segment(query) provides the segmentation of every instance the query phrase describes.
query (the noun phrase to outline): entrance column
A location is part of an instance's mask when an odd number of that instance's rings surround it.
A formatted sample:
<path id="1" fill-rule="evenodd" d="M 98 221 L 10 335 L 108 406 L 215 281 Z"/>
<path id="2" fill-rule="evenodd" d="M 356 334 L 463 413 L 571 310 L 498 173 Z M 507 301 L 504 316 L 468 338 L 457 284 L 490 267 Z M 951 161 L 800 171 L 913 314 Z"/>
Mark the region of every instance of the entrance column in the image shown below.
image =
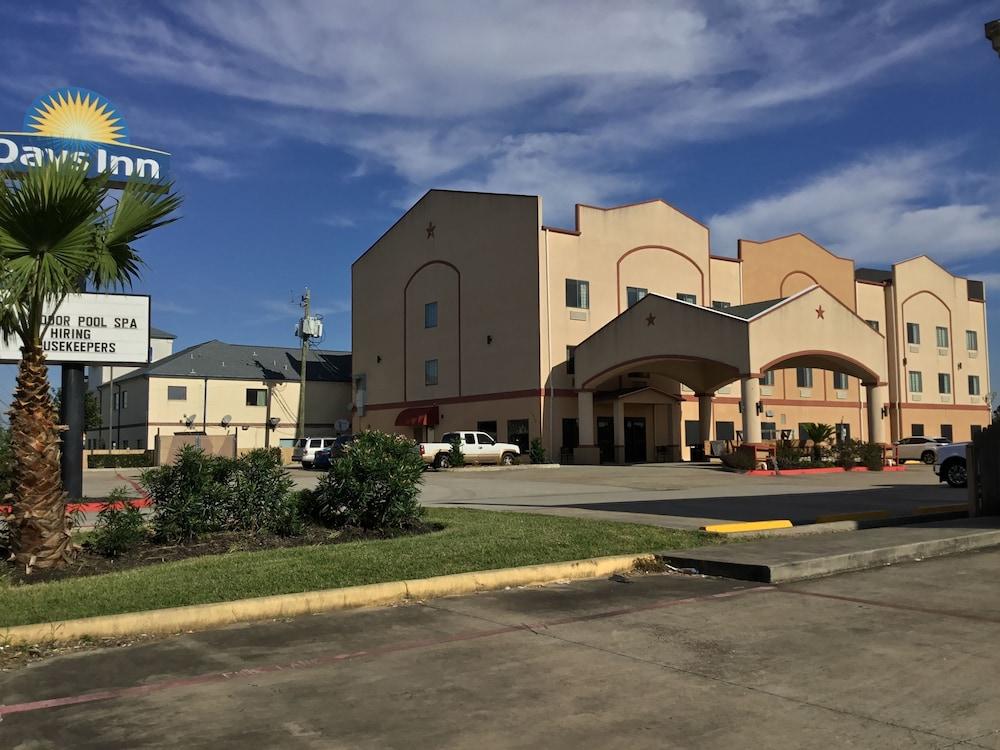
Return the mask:
<path id="1" fill-rule="evenodd" d="M 620 399 L 615 399 L 613 403 L 613 423 L 615 463 L 620 464 L 625 464 L 625 444 L 624 411 L 624 402 Z"/>
<path id="2" fill-rule="evenodd" d="M 579 445 L 574 449 L 574 464 L 590 464 L 595 465 L 600 463 L 600 452 L 595 443 L 593 396 L 593 391 L 579 391 L 578 396 L 578 413 L 577 417 Z"/>
<path id="3" fill-rule="evenodd" d="M 757 405 L 760 399 L 760 392 L 759 381 L 755 376 L 741 379 L 742 428 L 743 434 L 743 442 L 749 444 L 757 444 L 761 442 L 761 420 L 757 410 Z"/>
<path id="4" fill-rule="evenodd" d="M 699 446 L 701 447 L 702 459 L 707 458 L 708 453 L 707 446 L 707 441 L 711 441 L 712 431 L 712 410 L 713 394 L 696 394 L 698 399 L 699 409 Z"/>
<path id="5" fill-rule="evenodd" d="M 886 403 L 886 394 L 887 386 L 872 384 L 865 384 L 868 414 L 868 436 L 869 442 L 885 444 L 884 418 L 881 412 Z"/>

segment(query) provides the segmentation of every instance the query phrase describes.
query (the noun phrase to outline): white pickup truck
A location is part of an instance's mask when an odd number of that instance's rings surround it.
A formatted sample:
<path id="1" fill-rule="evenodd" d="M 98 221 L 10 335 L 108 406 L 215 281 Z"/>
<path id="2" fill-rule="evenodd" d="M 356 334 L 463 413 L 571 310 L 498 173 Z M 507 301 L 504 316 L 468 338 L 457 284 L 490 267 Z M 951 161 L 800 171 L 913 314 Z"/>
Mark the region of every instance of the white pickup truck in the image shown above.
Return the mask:
<path id="1" fill-rule="evenodd" d="M 497 442 L 487 433 L 476 431 L 446 432 L 442 437 L 443 442 L 419 443 L 419 452 L 425 463 L 432 465 L 436 468 L 450 468 L 451 462 L 449 454 L 453 443 L 457 438 L 460 442 L 460 449 L 466 463 L 512 465 L 520 454 L 518 445 Z"/>

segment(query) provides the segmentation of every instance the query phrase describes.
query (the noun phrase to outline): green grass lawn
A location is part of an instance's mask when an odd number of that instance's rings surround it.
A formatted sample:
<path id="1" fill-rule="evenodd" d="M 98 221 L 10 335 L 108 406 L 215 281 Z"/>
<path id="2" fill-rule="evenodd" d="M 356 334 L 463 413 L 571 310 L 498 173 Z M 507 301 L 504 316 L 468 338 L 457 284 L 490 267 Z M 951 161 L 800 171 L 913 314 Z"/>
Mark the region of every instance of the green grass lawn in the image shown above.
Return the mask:
<path id="1" fill-rule="evenodd" d="M 444 524 L 444 530 L 430 534 L 383 540 L 213 555 L 96 576 L 29 585 L 0 586 L 0 627 L 348 586 L 609 555 L 687 548 L 712 542 L 709 534 L 630 524 L 516 513 L 434 508 L 427 511 L 427 521 Z"/>

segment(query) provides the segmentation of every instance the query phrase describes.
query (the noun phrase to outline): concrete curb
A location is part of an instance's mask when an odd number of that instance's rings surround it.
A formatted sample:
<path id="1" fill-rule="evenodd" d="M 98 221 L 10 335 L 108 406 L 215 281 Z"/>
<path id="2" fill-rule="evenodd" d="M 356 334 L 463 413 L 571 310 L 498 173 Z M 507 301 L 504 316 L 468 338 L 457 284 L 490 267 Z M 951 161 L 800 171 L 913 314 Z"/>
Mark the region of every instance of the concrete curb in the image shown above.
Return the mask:
<path id="1" fill-rule="evenodd" d="M 232 601 L 17 626 L 0 629 L 0 641 L 12 644 L 29 644 L 74 641 L 87 637 L 99 638 L 118 637 L 141 634 L 168 634 L 184 631 L 203 630 L 241 622 L 285 618 L 328 611 L 385 605 L 406 600 L 417 600 L 472 593 L 479 591 L 600 577 L 628 571 L 639 563 L 656 561 L 653 553 L 602 557 L 521 567 L 462 573 L 425 578 L 279 595 Z"/>

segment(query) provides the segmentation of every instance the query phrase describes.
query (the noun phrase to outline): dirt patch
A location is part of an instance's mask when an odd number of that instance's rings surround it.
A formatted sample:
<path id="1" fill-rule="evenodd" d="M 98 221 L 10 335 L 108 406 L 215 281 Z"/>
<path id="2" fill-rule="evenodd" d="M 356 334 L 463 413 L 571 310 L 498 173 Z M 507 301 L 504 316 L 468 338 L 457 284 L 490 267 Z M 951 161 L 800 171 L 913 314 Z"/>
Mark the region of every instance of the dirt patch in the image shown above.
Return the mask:
<path id="1" fill-rule="evenodd" d="M 7 563 L 0 572 L 12 585 L 27 585 L 58 580 L 96 575 L 193 558 L 238 552 L 345 543 L 349 542 L 384 539 L 430 533 L 445 528 L 440 524 L 418 522 L 406 528 L 376 532 L 353 529 L 333 530 L 316 526 L 308 526 L 303 534 L 289 537 L 241 532 L 225 532 L 206 535 L 189 544 L 161 544 L 150 542 L 141 545 L 134 550 L 115 558 L 99 555 L 84 544 L 78 548 L 74 560 L 65 567 L 55 570 L 34 570 L 27 574 L 23 568 Z M 0 555 L 7 558 L 8 552 L 0 547 Z"/>

